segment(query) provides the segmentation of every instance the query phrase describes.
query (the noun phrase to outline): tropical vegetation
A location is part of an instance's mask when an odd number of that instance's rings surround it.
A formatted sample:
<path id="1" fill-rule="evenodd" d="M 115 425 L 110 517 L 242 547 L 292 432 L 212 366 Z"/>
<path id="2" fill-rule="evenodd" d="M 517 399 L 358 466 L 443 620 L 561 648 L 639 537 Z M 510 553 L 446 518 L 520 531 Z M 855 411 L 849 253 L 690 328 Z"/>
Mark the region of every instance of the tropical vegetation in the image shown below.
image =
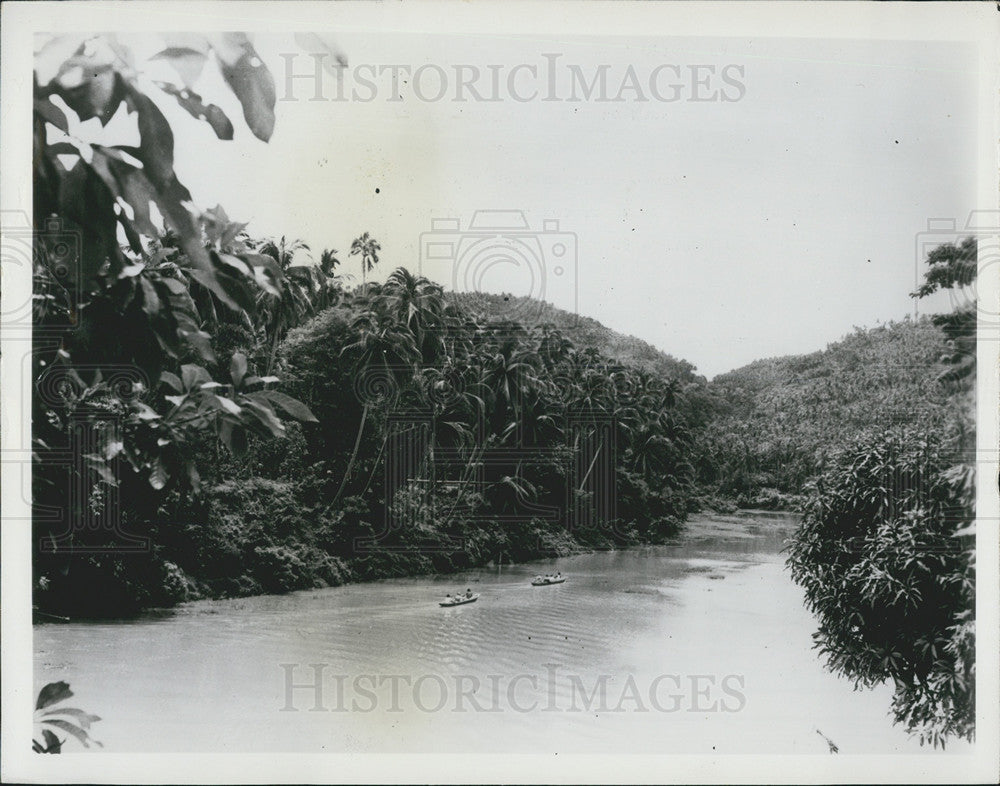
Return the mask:
<path id="1" fill-rule="evenodd" d="M 759 361 L 708 382 L 689 364 L 590 320 L 509 296 L 451 294 L 394 259 L 383 282 L 368 279 L 383 261 L 380 243 L 366 231 L 348 245 L 363 267 L 361 286 L 348 287 L 336 249 L 316 250 L 291 237 L 257 238 L 220 207 L 198 212 L 174 168 L 174 131 L 159 106 L 172 100 L 224 142 L 237 129 L 221 109 L 192 91 L 197 72 L 215 68 L 240 105 L 247 132 L 266 142 L 274 129 L 275 83 L 245 34 L 167 36 L 158 58 L 177 70 L 173 83 L 145 79 L 129 47 L 115 35 L 80 35 L 43 38 L 36 54 L 34 130 L 34 288 L 32 321 L 32 484 L 35 602 L 40 612 L 68 616 L 120 616 L 196 598 L 287 591 L 395 575 L 435 572 L 669 539 L 678 534 L 688 513 L 703 507 L 794 507 L 805 517 L 789 551 L 789 566 L 820 622 L 815 640 L 832 668 L 867 686 L 890 678 L 896 686 L 895 719 L 930 743 L 973 733 L 974 622 L 973 493 L 971 406 L 975 376 L 974 242 L 963 242 L 932 253 L 921 297 L 943 288 L 963 295 L 953 313 L 863 329 L 812 355 Z M 136 122 L 139 144 L 86 133 L 81 124 L 96 118 L 103 128 L 121 112 Z M 36 751 L 61 750 L 55 728 L 79 737 L 46 710 Z M 39 699 L 39 711 L 71 695 L 64 683 L 52 683 Z M 67 710 L 84 736 L 95 717 Z"/>
<path id="2" fill-rule="evenodd" d="M 810 487 L 802 524 L 790 545 L 788 563 L 821 625 L 813 638 L 829 667 L 865 687 L 889 681 L 894 685 L 893 718 L 923 742 L 943 747 L 949 738 L 973 739 L 975 731 L 975 534 L 976 444 L 974 424 L 976 301 L 968 289 L 976 279 L 977 247 L 973 238 L 943 246 L 929 255 L 925 283 L 912 295 L 922 298 L 941 288 L 954 290 L 957 302 L 953 312 L 932 317 L 929 324 L 944 335 L 934 385 L 910 404 L 918 415 L 875 422 L 858 435 L 837 446 L 836 452 Z"/>

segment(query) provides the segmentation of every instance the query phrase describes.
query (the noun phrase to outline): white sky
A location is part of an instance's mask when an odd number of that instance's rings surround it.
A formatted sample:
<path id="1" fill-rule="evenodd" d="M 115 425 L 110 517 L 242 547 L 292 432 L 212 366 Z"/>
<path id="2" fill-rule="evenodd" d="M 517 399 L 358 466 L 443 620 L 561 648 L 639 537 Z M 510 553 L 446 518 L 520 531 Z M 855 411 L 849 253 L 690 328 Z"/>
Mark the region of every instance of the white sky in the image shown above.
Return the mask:
<path id="1" fill-rule="evenodd" d="M 631 63 L 642 81 L 659 64 L 742 65 L 745 94 L 739 102 L 514 102 L 420 102 L 404 87 L 404 101 L 390 103 L 390 74 L 378 78 L 375 101 L 312 102 L 313 84 L 300 80 L 295 86 L 296 101 L 278 101 L 276 132 L 268 145 L 251 138 L 231 97 L 222 92 L 207 70 L 198 91 L 227 110 L 237 126 L 236 141 L 223 144 L 183 113 L 173 114 L 179 173 L 202 207 L 220 203 L 255 234 L 301 237 L 317 251 L 328 246 L 341 250 L 346 272 L 360 276 L 357 259 L 346 259 L 351 239 L 368 230 L 382 243 L 381 277 L 399 265 L 420 269 L 421 237 L 435 218 L 459 218 L 463 229 L 478 209 L 522 209 L 534 230 L 551 218 L 577 237 L 577 288 L 550 284 L 545 299 L 642 338 L 713 376 L 762 357 L 815 351 L 860 325 L 869 326 L 913 312 L 915 240 L 931 218 L 956 217 L 961 227 L 976 195 L 976 73 L 973 53 L 958 43 L 771 39 L 662 39 L 465 37 L 389 35 L 342 35 L 336 40 L 355 70 L 361 64 L 438 64 L 452 75 L 455 64 L 477 64 L 483 71 L 480 91 L 488 89 L 486 64 L 502 64 L 504 77 L 519 62 L 539 66 L 538 87 L 545 89 L 543 53 L 559 53 L 558 69 L 577 63 L 588 73 L 607 62 L 613 92 Z M 313 61 L 287 36 L 256 36 L 257 47 L 285 96 L 283 52 L 296 53 L 295 73 L 310 73 Z M 527 280 L 510 266 L 491 270 L 481 287 L 525 292 Z M 441 265 L 423 272 L 450 286 L 453 270 Z M 425 94 L 437 86 L 432 72 L 426 76 Z M 333 96 L 336 81 L 327 75 L 325 93 Z"/>

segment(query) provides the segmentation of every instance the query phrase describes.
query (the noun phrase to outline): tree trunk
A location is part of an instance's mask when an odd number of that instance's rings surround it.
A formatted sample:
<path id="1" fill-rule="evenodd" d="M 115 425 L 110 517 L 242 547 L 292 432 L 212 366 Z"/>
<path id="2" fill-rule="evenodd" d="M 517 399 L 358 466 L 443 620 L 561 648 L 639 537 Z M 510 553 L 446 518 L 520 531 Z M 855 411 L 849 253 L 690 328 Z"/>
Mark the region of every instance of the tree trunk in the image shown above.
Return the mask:
<path id="1" fill-rule="evenodd" d="M 267 366 L 266 375 L 271 375 L 273 368 L 274 362 L 279 341 L 281 323 L 279 322 L 275 327 L 275 331 L 272 340 L 272 345 Z"/>
<path id="2" fill-rule="evenodd" d="M 339 499 L 347 483 L 352 471 L 353 465 L 357 455 L 369 407 L 366 403 L 363 412 L 362 417 L 351 457 L 340 486 L 333 502 L 336 503 Z"/>

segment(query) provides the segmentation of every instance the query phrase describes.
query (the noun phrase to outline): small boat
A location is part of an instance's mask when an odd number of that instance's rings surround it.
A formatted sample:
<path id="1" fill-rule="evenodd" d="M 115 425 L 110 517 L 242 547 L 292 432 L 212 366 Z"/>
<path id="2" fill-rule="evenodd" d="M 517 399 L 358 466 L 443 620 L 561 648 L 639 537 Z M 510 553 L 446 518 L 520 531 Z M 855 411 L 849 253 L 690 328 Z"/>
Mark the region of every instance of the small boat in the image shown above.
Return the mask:
<path id="1" fill-rule="evenodd" d="M 546 586 L 554 584 L 559 584 L 565 582 L 567 577 L 561 575 L 554 576 L 549 575 L 545 576 L 539 576 L 532 580 L 531 584 L 534 586 Z"/>
<path id="2" fill-rule="evenodd" d="M 439 602 L 439 606 L 444 607 L 448 607 L 462 605 L 475 602 L 479 597 L 479 593 L 468 596 L 458 596 Z"/>

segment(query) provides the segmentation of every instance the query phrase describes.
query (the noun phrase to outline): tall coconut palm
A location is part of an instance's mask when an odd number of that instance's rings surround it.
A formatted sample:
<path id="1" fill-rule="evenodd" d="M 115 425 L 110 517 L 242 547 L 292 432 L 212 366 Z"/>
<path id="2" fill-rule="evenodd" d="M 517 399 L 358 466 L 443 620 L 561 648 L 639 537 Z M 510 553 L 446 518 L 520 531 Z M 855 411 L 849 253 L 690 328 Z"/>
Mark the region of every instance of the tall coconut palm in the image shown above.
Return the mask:
<path id="1" fill-rule="evenodd" d="M 338 251 L 335 249 L 324 249 L 321 253 L 319 264 L 320 269 L 326 277 L 336 277 L 336 268 L 343 264 L 337 257 Z"/>
<path id="2" fill-rule="evenodd" d="M 342 263 L 337 256 L 338 252 L 334 249 L 323 249 L 315 272 L 316 284 L 316 292 L 313 303 L 314 311 L 318 312 L 338 303 L 342 295 L 341 278 L 335 271 Z"/>
<path id="3" fill-rule="evenodd" d="M 491 394 L 493 418 L 492 428 L 502 441 L 507 440 L 516 431 L 524 412 L 523 401 L 541 385 L 536 366 L 537 356 L 518 340 L 518 336 L 509 334 L 502 337 L 499 344 L 486 358 L 482 383 Z"/>
<path id="4" fill-rule="evenodd" d="M 354 355 L 356 372 L 361 382 L 360 387 L 366 388 L 365 376 L 376 373 L 382 378 L 374 387 L 381 389 L 396 386 L 399 375 L 408 376 L 415 372 L 419 354 L 411 333 L 397 322 L 392 316 L 383 312 L 367 311 L 353 321 L 352 326 L 359 334 L 358 339 L 342 349 L 341 355 Z M 351 476 L 366 423 L 373 401 L 366 397 L 363 403 L 362 415 L 351 456 L 335 500 L 339 499 Z"/>
<path id="5" fill-rule="evenodd" d="M 366 232 L 362 235 L 354 240 L 351 247 L 350 256 L 361 256 L 362 268 L 362 289 L 365 289 L 365 281 L 367 272 L 371 272 L 380 260 L 378 254 L 381 249 L 380 244 Z"/>

